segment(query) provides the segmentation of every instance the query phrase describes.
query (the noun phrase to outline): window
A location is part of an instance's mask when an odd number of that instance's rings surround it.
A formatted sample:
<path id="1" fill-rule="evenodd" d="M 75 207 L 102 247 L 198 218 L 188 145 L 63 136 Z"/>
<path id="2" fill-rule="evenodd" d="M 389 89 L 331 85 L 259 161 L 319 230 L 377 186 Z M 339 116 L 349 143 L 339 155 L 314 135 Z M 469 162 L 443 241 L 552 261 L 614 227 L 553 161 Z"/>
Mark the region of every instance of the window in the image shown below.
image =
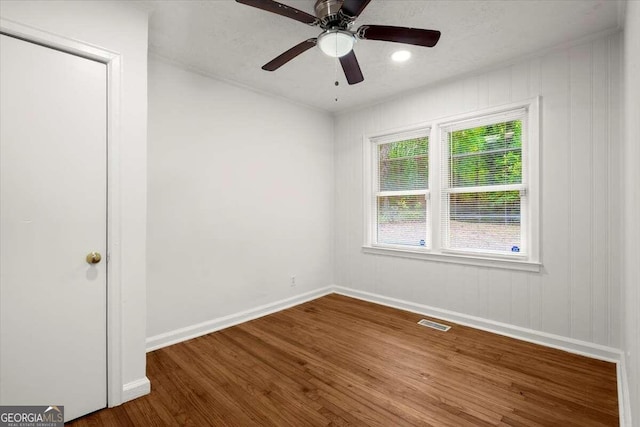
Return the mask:
<path id="1" fill-rule="evenodd" d="M 527 248 L 522 245 L 522 214 L 521 205 L 526 193 L 522 178 L 522 137 L 523 125 L 526 133 L 526 110 L 519 110 L 506 113 L 448 125 L 441 127 L 443 160 L 442 165 L 443 178 L 441 182 L 442 207 L 441 211 L 442 249 L 487 253 L 524 255 Z"/>
<path id="2" fill-rule="evenodd" d="M 403 256 L 437 259 L 443 261 L 531 270 L 539 270 L 538 247 L 538 98 L 530 101 L 431 122 L 420 127 L 365 139 L 366 168 L 368 177 L 366 233 L 365 251 Z"/>
<path id="3" fill-rule="evenodd" d="M 428 232 L 427 221 L 429 209 L 427 205 L 429 188 L 429 143 L 428 128 L 411 134 L 395 135 L 391 140 L 383 138 L 376 140 L 377 170 L 376 189 L 376 241 L 383 244 L 428 247 Z"/>

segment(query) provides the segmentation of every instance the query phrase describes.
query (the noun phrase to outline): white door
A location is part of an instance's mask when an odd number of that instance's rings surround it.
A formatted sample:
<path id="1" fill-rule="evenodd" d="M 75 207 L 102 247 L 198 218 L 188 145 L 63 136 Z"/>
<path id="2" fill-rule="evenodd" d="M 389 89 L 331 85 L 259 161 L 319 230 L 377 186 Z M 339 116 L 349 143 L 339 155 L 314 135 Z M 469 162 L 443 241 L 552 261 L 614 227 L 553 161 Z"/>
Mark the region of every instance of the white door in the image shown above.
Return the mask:
<path id="1" fill-rule="evenodd" d="M 107 86 L 106 65 L 84 58 L 0 34 L 0 405 L 64 405 L 66 421 L 107 406 L 106 321 L 106 262 Z M 99 252 L 104 257 L 98 264 L 89 264 L 85 258 L 92 252 Z"/>

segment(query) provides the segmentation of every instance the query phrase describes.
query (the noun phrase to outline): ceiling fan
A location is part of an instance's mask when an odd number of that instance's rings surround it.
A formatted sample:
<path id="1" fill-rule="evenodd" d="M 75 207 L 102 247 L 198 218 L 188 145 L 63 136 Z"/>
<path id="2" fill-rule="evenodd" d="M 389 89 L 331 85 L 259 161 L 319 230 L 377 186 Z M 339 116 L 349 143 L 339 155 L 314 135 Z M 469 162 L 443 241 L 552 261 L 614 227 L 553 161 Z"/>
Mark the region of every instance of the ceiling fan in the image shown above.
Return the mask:
<path id="1" fill-rule="evenodd" d="M 404 27 L 373 25 L 363 25 L 353 32 L 351 28 L 354 22 L 372 0 L 317 0 L 314 7 L 316 16 L 311 15 L 295 8 L 270 0 L 236 0 L 237 2 L 293 19 L 306 24 L 320 27 L 323 31 L 318 37 L 306 40 L 293 47 L 266 64 L 261 69 L 268 71 L 274 71 L 306 51 L 317 45 L 327 56 L 338 57 L 348 82 L 351 85 L 362 82 L 364 78 L 353 50 L 356 40 L 376 40 L 402 43 L 428 47 L 435 46 L 441 35 L 439 31 Z"/>

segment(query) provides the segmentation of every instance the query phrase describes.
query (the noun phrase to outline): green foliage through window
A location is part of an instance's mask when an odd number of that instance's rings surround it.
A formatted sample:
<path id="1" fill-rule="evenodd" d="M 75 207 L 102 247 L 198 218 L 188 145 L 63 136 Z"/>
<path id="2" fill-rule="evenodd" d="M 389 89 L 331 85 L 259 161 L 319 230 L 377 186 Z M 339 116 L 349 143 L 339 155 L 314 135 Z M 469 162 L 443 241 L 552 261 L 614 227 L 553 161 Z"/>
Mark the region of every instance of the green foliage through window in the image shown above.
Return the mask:
<path id="1" fill-rule="evenodd" d="M 513 120 L 505 122 L 449 132 L 449 185 L 453 188 L 517 184 L 522 183 L 522 120 Z M 487 192 L 472 196 L 483 199 L 475 201 L 500 209 L 506 203 L 519 201 L 519 195 L 515 192 Z"/>
<path id="2" fill-rule="evenodd" d="M 428 189 L 428 137 L 423 137 L 385 144 L 379 145 L 379 179 L 380 191 L 398 191 L 424 189 Z"/>

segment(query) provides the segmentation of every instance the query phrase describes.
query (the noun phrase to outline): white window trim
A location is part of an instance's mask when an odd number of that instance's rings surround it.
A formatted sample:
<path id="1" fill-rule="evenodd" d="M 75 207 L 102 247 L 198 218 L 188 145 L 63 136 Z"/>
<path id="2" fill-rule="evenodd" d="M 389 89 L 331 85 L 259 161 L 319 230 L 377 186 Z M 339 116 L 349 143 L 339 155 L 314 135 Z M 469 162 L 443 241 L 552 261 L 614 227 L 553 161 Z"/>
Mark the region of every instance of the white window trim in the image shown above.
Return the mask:
<path id="1" fill-rule="evenodd" d="M 427 189 L 423 189 L 400 191 L 379 191 L 378 186 L 378 182 L 379 178 L 378 173 L 378 147 L 385 144 L 412 139 L 426 137 L 430 137 L 432 129 L 428 126 L 419 126 L 381 136 L 376 136 L 369 139 L 370 143 L 370 154 L 371 158 L 370 167 L 370 174 L 371 184 L 370 188 L 372 197 L 372 209 L 370 213 L 372 219 L 377 217 L 377 198 L 387 196 L 404 196 L 411 195 L 418 196 L 423 195 L 426 201 L 426 215 L 428 219 L 431 215 L 430 198 L 430 190 L 431 182 L 427 181 L 429 185 Z M 372 243 L 376 232 L 375 221 L 369 221 L 369 235 Z M 431 232 L 425 236 L 425 249 L 431 248 Z M 396 248 L 406 248 L 409 246 L 399 246 L 386 244 L 381 246 Z M 429 148 L 431 144 L 431 140 L 429 138 Z M 430 167 L 431 165 L 431 159 L 429 158 Z"/>
<path id="2" fill-rule="evenodd" d="M 538 96 L 530 99 L 442 118 L 364 136 L 363 141 L 363 190 L 365 219 L 363 252 L 373 254 L 469 265 L 526 271 L 539 272 L 541 267 L 540 250 L 540 110 L 541 98 Z M 523 166 L 523 183 L 515 185 L 527 191 L 527 197 L 523 200 L 522 215 L 526 217 L 526 229 L 522 236 L 529 245 L 527 255 L 513 255 L 491 254 L 486 252 L 475 254 L 471 251 L 459 251 L 441 248 L 441 228 L 439 211 L 441 211 L 441 161 L 442 157 L 441 128 L 453 124 L 523 108 L 527 110 L 527 132 L 523 142 L 523 149 L 527 153 L 526 162 Z M 407 136 L 424 135 L 425 130 L 429 130 L 429 189 L 425 192 L 428 199 L 428 240 L 426 248 L 382 244 L 378 244 L 374 241 L 376 222 L 376 200 L 377 152 L 374 148 L 381 143 L 401 140 Z"/>

